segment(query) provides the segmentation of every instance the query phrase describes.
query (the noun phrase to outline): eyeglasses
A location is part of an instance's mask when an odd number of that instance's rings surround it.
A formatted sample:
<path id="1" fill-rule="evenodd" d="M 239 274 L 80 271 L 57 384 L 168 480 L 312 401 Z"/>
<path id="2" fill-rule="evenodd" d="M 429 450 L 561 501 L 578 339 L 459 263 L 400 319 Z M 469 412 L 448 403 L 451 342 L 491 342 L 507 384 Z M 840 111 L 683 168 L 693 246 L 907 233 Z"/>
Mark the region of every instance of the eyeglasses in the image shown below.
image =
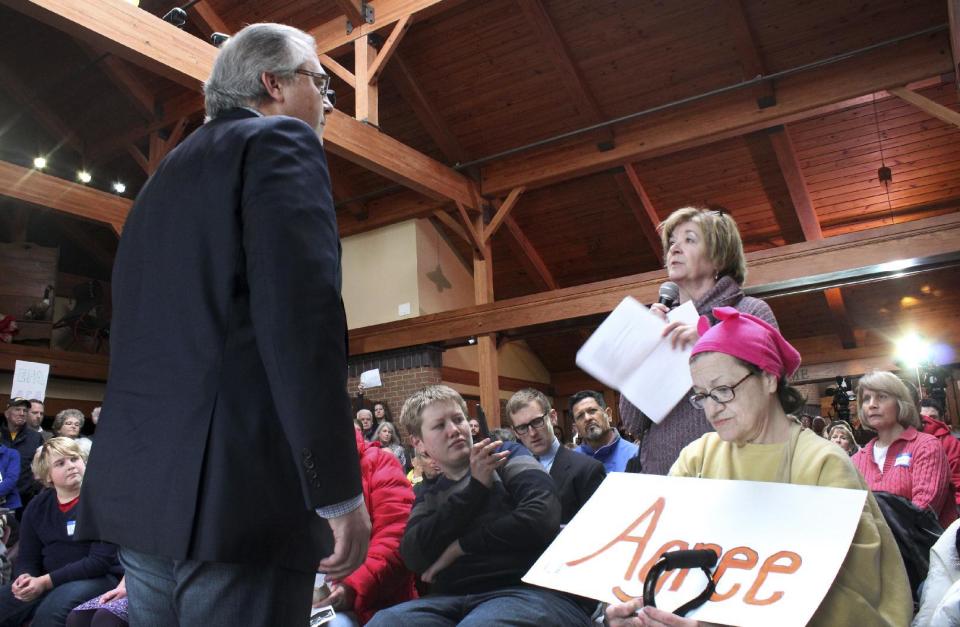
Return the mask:
<path id="1" fill-rule="evenodd" d="M 754 372 L 750 372 L 732 386 L 718 386 L 705 393 L 698 393 L 689 397 L 689 401 L 694 408 L 699 409 L 704 409 L 704 403 L 707 397 L 712 399 L 719 404 L 725 404 L 734 400 L 735 396 L 735 389 L 748 378 L 754 374 Z"/>
<path id="2" fill-rule="evenodd" d="M 318 91 L 325 95 L 324 96 L 333 106 L 336 102 L 336 96 L 335 91 L 329 89 L 331 79 L 328 74 L 302 69 L 295 69 L 294 73 L 311 77 Z"/>
<path id="3" fill-rule="evenodd" d="M 514 426 L 514 431 L 519 435 L 525 434 L 531 428 L 538 429 L 544 426 L 547 414 L 543 414 L 522 425 L 518 425 Z"/>

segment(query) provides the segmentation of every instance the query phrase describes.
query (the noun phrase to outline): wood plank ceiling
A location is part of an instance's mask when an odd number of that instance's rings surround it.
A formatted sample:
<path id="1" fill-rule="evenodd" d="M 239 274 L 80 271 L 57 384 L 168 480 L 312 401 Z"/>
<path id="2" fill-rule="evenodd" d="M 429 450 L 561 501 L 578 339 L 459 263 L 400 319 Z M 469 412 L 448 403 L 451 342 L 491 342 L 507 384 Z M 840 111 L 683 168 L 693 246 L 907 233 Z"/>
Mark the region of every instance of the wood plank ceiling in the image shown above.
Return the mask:
<path id="1" fill-rule="evenodd" d="M 685 204 L 722 204 L 738 220 L 748 252 L 769 249 L 806 239 L 778 146 L 787 145 L 824 238 L 960 210 L 960 128 L 886 93 L 882 78 L 867 80 L 872 57 L 895 65 L 898 55 L 925 60 L 909 81 L 926 80 L 917 92 L 955 112 L 960 110 L 948 35 L 944 28 L 797 78 L 785 77 L 663 113 L 663 121 L 682 120 L 705 137 L 720 127 L 699 116 L 748 104 L 747 114 L 766 115 L 799 94 L 815 92 L 809 77 L 847 72 L 875 88 L 825 99 L 815 115 L 791 115 L 783 129 L 767 122 L 748 132 L 721 133 L 717 139 L 646 153 L 632 121 L 531 150 L 487 160 L 491 155 L 764 75 L 781 72 L 947 23 L 947 3 L 942 0 L 762 0 L 639 2 L 631 0 L 450 0 L 408 3 L 422 8 L 388 62 L 378 86 L 378 130 L 429 157 L 449 165 L 482 160 L 462 171 L 494 202 L 507 194 L 495 186 L 506 172 L 529 168 L 530 185 L 492 240 L 494 293 L 497 301 L 655 270 L 661 266 L 650 222 Z M 70 179 L 78 167 L 92 168 L 101 190 L 122 179 L 132 199 L 156 159 L 200 122 L 197 93 L 4 6 L 0 8 L 0 159 L 28 167 L 36 154 L 47 154 L 51 173 Z M 355 233 L 413 215 L 431 216 L 437 208 L 451 213 L 436 222 L 467 259 L 473 248 L 450 223 L 459 219 L 453 205 L 426 198 L 338 155 L 329 158 L 343 233 Z M 342 3 L 331 0 L 202 0 L 190 9 L 186 31 L 199 37 L 257 21 L 282 21 L 319 34 L 338 33 L 332 49 L 321 46 L 347 72 L 354 72 L 353 45 L 344 45 Z M 826 299 L 810 294 L 783 300 L 776 313 L 809 312 L 809 326 L 787 325 L 788 333 L 800 339 L 832 325 Z M 573 369 L 571 348 L 582 342 L 582 329 L 528 339 L 552 372 Z M 550 151 L 582 144 L 596 163 L 557 180 L 533 171 Z M 906 311 L 871 300 L 870 288 L 844 289 L 852 324 L 890 326 L 866 309 Z M 334 77 L 340 111 L 355 113 L 355 90 L 342 78 Z M 603 149 L 632 143 L 639 157 L 606 163 Z M 141 9 L 160 17 L 174 5 L 164 0 L 142 0 Z M 63 232 L 103 228 L 63 217 Z M 0 207 L 0 234 L 14 219 L 15 209 Z M 400 1 L 378 0 L 371 5 L 384 16 Z M 888 185 L 877 179 L 882 163 L 893 170 Z M 758 110 L 756 98 L 774 98 L 776 106 Z M 1 0 L 19 9 L 27 0 Z M 899 287 L 905 294 L 921 284 Z M 73 273 L 91 272 L 80 264 Z"/>

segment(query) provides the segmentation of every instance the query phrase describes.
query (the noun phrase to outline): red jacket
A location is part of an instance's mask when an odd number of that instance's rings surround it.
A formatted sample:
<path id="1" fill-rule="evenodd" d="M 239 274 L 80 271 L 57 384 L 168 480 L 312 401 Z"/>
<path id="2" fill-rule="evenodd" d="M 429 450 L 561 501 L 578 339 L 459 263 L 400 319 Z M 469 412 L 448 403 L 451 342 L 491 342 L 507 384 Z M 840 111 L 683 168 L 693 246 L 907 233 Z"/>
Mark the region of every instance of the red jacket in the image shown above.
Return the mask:
<path id="1" fill-rule="evenodd" d="M 960 440 L 953 436 L 949 427 L 945 423 L 930 417 L 921 416 L 922 423 L 922 432 L 932 435 L 937 437 L 946 454 L 950 469 L 951 481 L 955 489 L 955 498 L 958 505 L 960 505 Z"/>
<path id="2" fill-rule="evenodd" d="M 911 500 L 920 509 L 930 508 L 937 515 L 943 529 L 959 517 L 953 496 L 946 456 L 937 439 L 931 435 L 919 432 L 913 427 L 908 427 L 892 442 L 887 450 L 882 470 L 875 463 L 873 449 L 878 438 L 873 439 L 850 459 L 862 474 L 869 488 L 873 491 L 889 492 Z"/>
<path id="3" fill-rule="evenodd" d="M 366 559 L 360 568 L 342 582 L 356 591 L 354 609 L 361 624 L 367 623 L 378 610 L 416 598 L 413 575 L 404 565 L 400 554 L 399 547 L 414 500 L 413 491 L 396 457 L 389 452 L 364 441 L 358 432 L 356 442 L 360 460 L 363 497 L 370 516 L 372 528 L 371 538 Z"/>

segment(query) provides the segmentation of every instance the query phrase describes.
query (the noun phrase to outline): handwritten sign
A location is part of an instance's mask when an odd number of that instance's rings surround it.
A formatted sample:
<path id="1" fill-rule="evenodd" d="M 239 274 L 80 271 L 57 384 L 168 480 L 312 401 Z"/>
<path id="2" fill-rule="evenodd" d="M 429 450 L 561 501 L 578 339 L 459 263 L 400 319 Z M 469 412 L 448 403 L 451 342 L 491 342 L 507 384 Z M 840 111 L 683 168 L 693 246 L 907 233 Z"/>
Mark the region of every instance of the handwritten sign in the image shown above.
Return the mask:
<path id="1" fill-rule="evenodd" d="M 717 589 L 707 603 L 687 616 L 730 625 L 751 625 L 803 626 L 810 620 L 832 583 L 849 548 L 866 499 L 866 491 L 771 483 L 666 477 L 611 472 L 594 495 L 523 578 L 525 582 L 614 603 L 642 598 L 644 578 L 663 552 L 672 550 L 712 548 L 721 556 L 714 574 Z M 657 582 L 656 606 L 671 611 L 700 594 L 707 581 L 700 569 L 668 571 Z M 822 533 L 824 518 L 830 519 L 830 534 Z"/>
<path id="2" fill-rule="evenodd" d="M 19 397 L 30 399 L 44 400 L 49 374 L 49 364 L 16 360 L 11 394 L 11 398 Z"/>

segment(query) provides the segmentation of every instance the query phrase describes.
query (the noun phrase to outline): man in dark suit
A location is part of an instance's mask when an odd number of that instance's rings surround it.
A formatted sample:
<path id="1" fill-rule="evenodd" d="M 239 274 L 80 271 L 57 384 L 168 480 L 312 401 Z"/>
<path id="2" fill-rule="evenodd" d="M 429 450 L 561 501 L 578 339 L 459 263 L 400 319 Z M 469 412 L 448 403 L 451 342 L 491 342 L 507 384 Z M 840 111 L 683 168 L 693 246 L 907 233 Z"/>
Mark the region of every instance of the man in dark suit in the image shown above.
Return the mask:
<path id="1" fill-rule="evenodd" d="M 604 480 L 606 472 L 602 463 L 587 456 L 569 450 L 560 443 L 554 433 L 553 422 L 556 418 L 556 413 L 547 397 L 538 390 L 528 388 L 516 392 L 507 403 L 506 412 L 520 441 L 528 448 L 552 477 L 557 487 L 562 509 L 561 524 L 568 523 Z"/>
<path id="2" fill-rule="evenodd" d="M 362 498 L 358 459 L 346 385 L 346 323 L 342 302 L 339 240 L 326 161 L 320 138 L 329 103 L 328 78 L 319 63 L 313 38 L 296 29 L 273 23 L 247 26 L 222 47 L 205 88 L 208 121 L 165 158 L 140 193 L 124 227 L 114 267 L 111 365 L 101 418 L 79 505 L 78 537 L 117 543 L 125 567 L 132 625 L 304 625 L 308 620 L 315 570 L 340 580 L 364 561 L 371 526 Z"/>

